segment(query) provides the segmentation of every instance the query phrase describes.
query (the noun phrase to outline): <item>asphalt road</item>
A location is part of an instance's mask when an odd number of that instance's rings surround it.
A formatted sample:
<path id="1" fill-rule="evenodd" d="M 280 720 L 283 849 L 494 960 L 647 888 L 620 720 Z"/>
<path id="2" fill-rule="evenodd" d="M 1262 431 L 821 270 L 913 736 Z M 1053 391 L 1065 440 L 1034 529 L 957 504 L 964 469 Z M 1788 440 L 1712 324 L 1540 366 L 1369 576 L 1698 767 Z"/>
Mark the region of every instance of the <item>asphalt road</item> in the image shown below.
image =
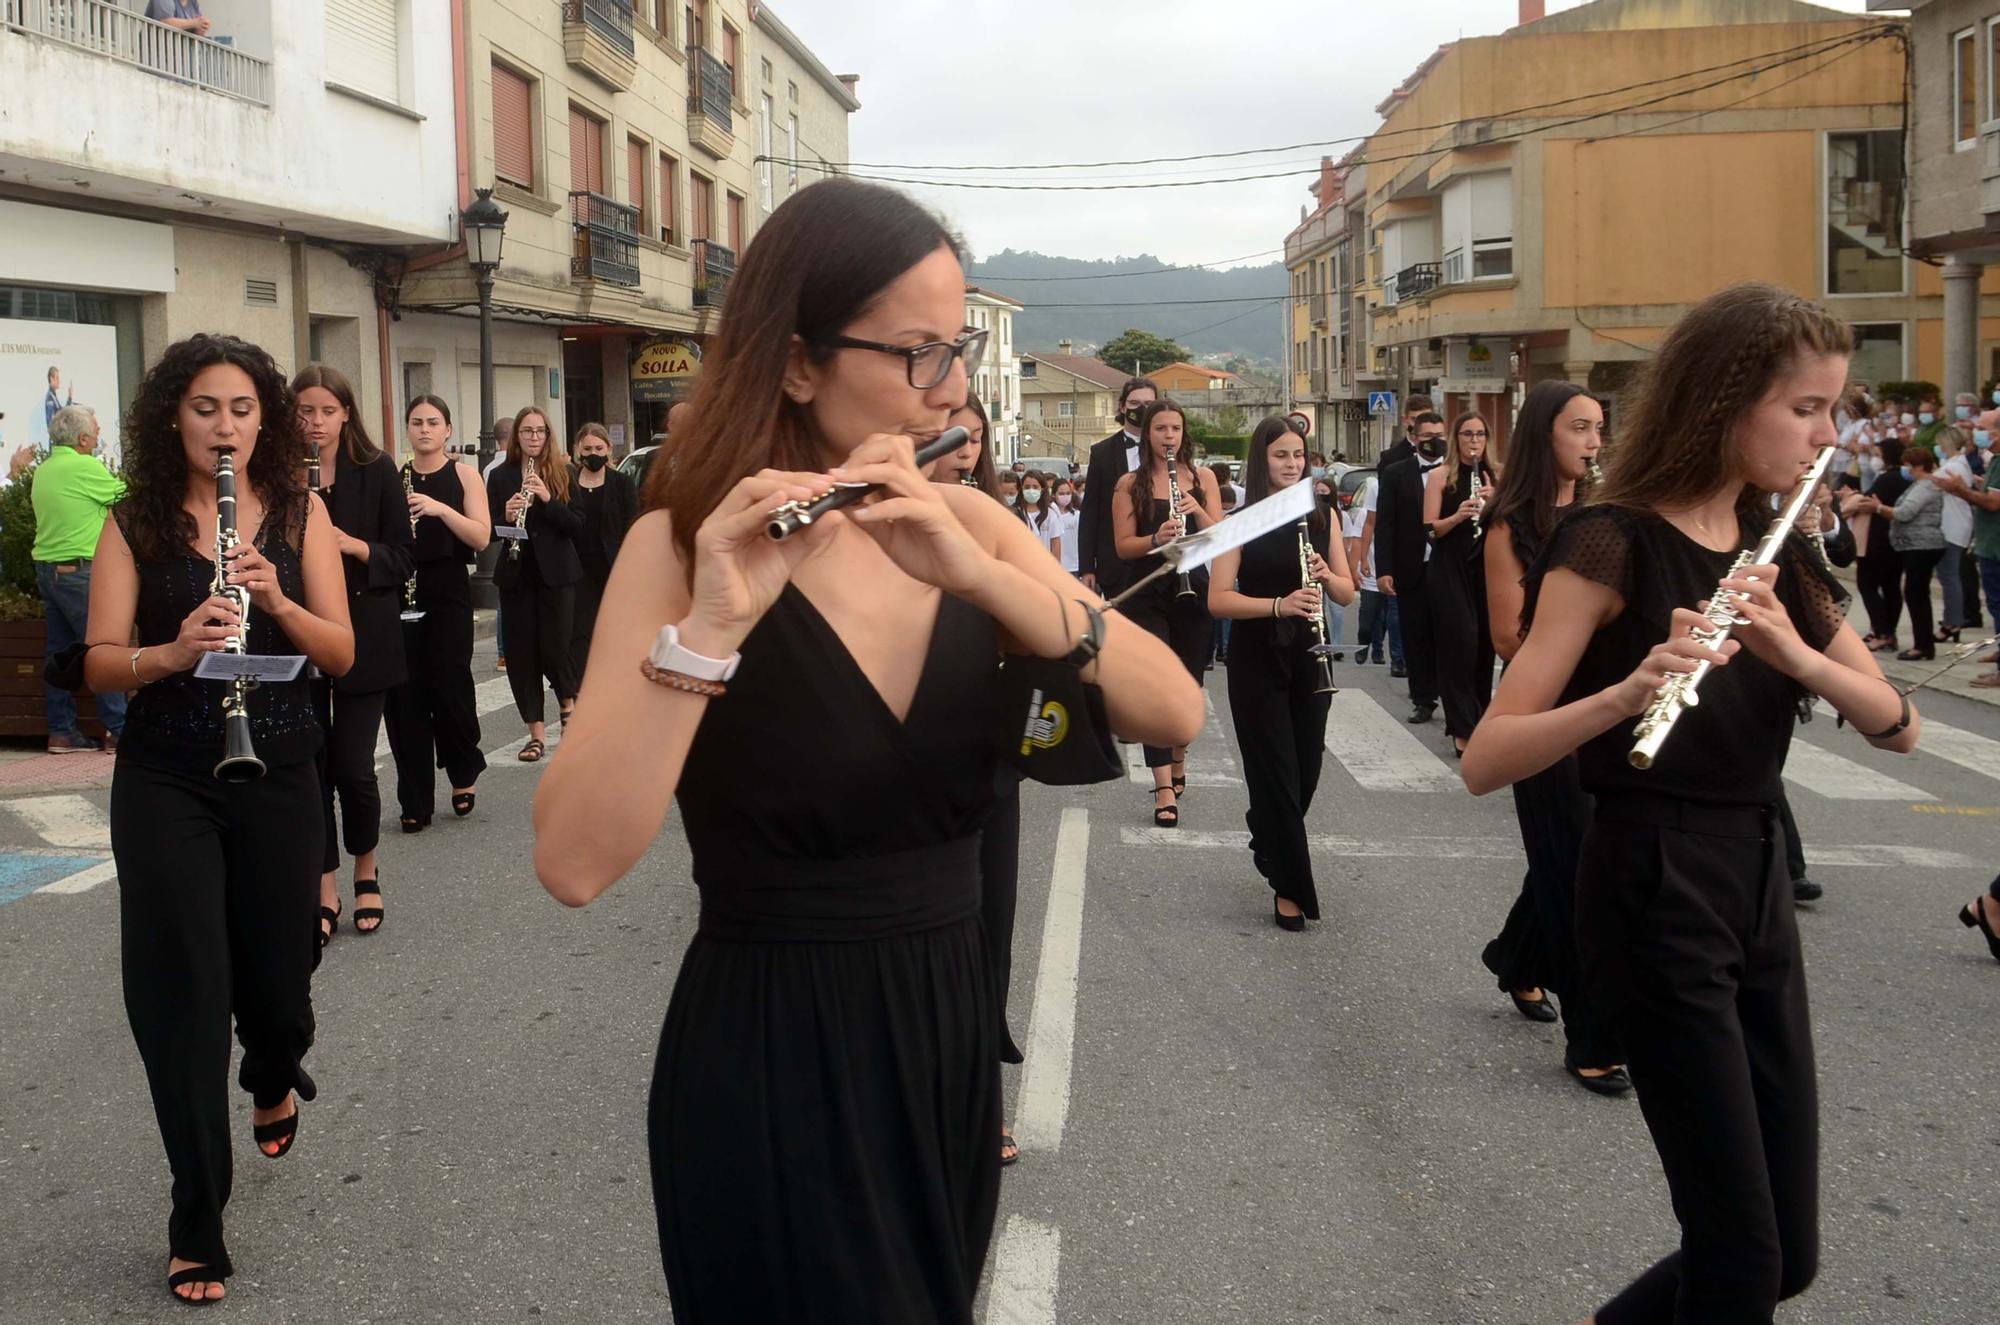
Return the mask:
<path id="1" fill-rule="evenodd" d="M 1560 1072 L 1560 1035 L 1517 1018 L 1477 960 L 1518 889 L 1522 866 L 1509 799 L 1473 800 L 1454 784 L 1440 724 L 1409 729 L 1386 670 L 1347 663 L 1314 823 L 1325 921 L 1301 936 L 1279 932 L 1240 842 L 1243 802 L 1220 680 L 1180 831 L 1155 833 L 1140 784 L 1027 789 L 1012 1018 L 1031 1062 L 1005 1074 L 1026 1157 L 1008 1175 L 981 1318 L 995 1322 L 1552 1322 L 1576 1320 L 1675 1242 L 1674 1223 L 1636 1104 L 1586 1095 Z M 646 1176 L 643 1103 L 660 1020 L 696 912 L 683 839 L 672 825 L 638 871 L 585 911 L 561 909 L 533 881 L 526 810 L 536 773 L 508 751 L 484 780 L 475 816 L 383 842 L 387 926 L 367 939 L 344 925 L 315 983 L 320 1038 L 307 1064 L 322 1087 L 291 1156 L 272 1164 L 250 1146 L 247 1097 L 232 1098 L 240 1141 L 228 1232 L 239 1272 L 215 1318 L 261 1322 L 654 1321 L 668 1318 Z M 1907 760 L 1873 751 L 1826 720 L 1802 728 L 1792 799 L 1828 897 L 1803 916 L 1823 1095 L 1823 1269 L 1781 1321 L 1958 1325 L 1994 1319 L 1993 1230 L 2000 1225 L 2000 1091 L 1991 1065 L 2000 971 L 1953 914 L 2000 866 L 2000 711 L 1946 694 L 1924 702 L 1940 744 Z M 182 1319 L 163 1291 L 168 1176 L 119 993 L 115 883 L 100 883 L 102 789 L 0 799 L 0 1207 L 0 1323 Z M 521 737 L 493 684 L 486 745 L 498 751 Z"/>

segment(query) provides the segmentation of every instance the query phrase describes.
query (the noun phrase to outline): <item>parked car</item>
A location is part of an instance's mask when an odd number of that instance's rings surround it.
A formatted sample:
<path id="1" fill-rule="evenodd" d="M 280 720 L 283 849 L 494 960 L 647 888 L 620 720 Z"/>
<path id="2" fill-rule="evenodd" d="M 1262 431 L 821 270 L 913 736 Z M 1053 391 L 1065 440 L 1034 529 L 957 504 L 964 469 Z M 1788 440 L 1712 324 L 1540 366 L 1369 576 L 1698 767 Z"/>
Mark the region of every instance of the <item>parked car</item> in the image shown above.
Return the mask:
<path id="1" fill-rule="evenodd" d="M 652 445 L 634 449 L 618 463 L 617 470 L 632 478 L 635 484 L 643 491 L 647 472 L 655 455 L 662 448 Z"/>
<path id="2" fill-rule="evenodd" d="M 1344 512 L 1350 509 L 1363 484 L 1376 474 L 1375 467 L 1353 467 L 1338 478 L 1336 489 L 1336 501 L 1339 509 Z"/>

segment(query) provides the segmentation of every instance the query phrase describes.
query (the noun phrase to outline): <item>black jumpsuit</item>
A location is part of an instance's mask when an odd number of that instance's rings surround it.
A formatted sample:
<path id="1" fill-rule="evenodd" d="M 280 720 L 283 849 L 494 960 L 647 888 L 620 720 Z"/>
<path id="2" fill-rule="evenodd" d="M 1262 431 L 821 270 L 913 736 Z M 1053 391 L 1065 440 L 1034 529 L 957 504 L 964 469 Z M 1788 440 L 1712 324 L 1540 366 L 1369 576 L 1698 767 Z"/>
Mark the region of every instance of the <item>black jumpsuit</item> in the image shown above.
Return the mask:
<path id="1" fill-rule="evenodd" d="M 1485 587 L 1484 541 L 1487 536 L 1468 518 L 1434 541 L 1425 579 L 1428 608 L 1432 622 L 1438 689 L 1445 715 L 1446 736 L 1468 740 L 1490 701 L 1495 654 L 1491 639 Z M 1458 480 L 1442 490 L 1440 512 L 1453 513 L 1469 494 L 1468 470 L 1461 468 Z M 1481 463 L 1481 481 L 1489 494 L 1493 488 L 1493 476 Z"/>
<path id="2" fill-rule="evenodd" d="M 1191 595 L 1180 593 L 1180 576 L 1170 573 L 1137 592 L 1121 606 L 1125 617 L 1167 644 L 1198 684 L 1202 683 L 1212 652 L 1212 620 L 1206 607 L 1209 573 L 1206 567 L 1190 572 Z M 1170 513 L 1169 503 L 1163 496 L 1142 504 L 1140 489 L 1148 474 L 1144 469 L 1134 473 L 1133 502 L 1137 534 L 1149 537 L 1165 523 Z M 1161 564 L 1157 553 L 1132 560 L 1125 570 L 1125 584 L 1135 584 Z M 1167 747 L 1142 746 L 1146 767 L 1157 768 L 1173 764 L 1173 750 Z M 1185 491 L 1200 502 L 1199 476 Z M 1201 520 L 1189 520 L 1186 533 L 1200 532 Z"/>

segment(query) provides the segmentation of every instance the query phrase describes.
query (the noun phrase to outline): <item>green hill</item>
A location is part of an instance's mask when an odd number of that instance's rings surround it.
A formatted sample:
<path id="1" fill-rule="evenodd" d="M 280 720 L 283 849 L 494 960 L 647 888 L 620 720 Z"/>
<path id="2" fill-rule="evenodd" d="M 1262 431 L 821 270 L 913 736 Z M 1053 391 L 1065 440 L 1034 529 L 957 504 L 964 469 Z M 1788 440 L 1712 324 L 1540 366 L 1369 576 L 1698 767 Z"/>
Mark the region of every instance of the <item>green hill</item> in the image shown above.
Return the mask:
<path id="1" fill-rule="evenodd" d="M 1227 269 L 1175 268 L 1147 254 L 1102 261 L 1089 261 L 1007 249 L 971 264 L 970 280 L 983 287 L 1022 301 L 1027 308 L 1016 320 L 1015 344 L 1024 348 L 1051 348 L 1062 340 L 1099 345 L 1133 326 L 1176 339 L 1194 352 L 1237 354 L 1249 359 L 1283 360 L 1284 346 L 1283 298 L 1288 292 L 1288 277 L 1281 262 Z M 1240 299 L 1242 303 L 1181 304 L 1177 301 Z"/>

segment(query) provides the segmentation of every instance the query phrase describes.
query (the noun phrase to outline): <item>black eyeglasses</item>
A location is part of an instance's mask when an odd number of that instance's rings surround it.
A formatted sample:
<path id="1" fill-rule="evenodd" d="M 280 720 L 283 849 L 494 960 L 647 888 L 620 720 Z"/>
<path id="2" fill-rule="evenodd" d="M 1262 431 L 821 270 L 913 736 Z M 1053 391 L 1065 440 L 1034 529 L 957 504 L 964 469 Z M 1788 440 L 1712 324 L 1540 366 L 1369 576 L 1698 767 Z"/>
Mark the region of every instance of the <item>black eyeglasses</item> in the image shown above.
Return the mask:
<path id="1" fill-rule="evenodd" d="M 901 346 L 843 336 L 820 337 L 819 343 L 825 347 L 864 349 L 899 356 L 905 360 L 908 383 L 917 390 L 929 390 L 941 384 L 949 374 L 954 361 L 963 358 L 969 363 L 981 358 L 990 333 L 982 329 L 966 329 L 952 342 L 933 341 L 911 346 Z"/>

